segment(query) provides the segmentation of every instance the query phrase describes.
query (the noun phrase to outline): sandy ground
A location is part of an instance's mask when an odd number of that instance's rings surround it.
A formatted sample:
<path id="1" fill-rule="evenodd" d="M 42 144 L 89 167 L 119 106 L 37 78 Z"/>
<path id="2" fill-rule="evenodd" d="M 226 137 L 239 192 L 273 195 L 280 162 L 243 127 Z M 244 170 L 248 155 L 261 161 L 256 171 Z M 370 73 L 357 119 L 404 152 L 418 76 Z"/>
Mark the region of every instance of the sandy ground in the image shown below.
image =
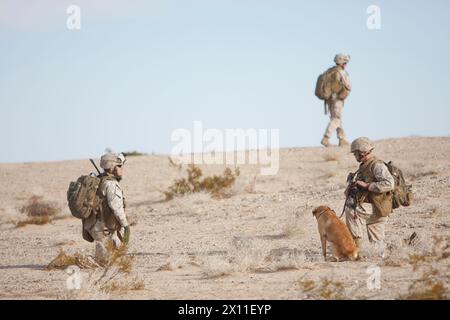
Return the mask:
<path id="1" fill-rule="evenodd" d="M 387 225 L 387 255 L 383 260 L 365 238 L 362 248 L 363 259 L 353 262 L 323 261 L 316 222 L 311 213 L 314 206 L 328 204 L 340 214 L 344 200 L 343 194 L 347 173 L 356 170 L 357 164 L 347 148 L 293 148 L 280 150 L 280 170 L 276 176 L 260 176 L 258 166 L 240 165 L 241 174 L 232 190 L 230 198 L 215 200 L 205 193 L 191 195 L 165 202 L 160 190 L 166 189 L 181 173 L 169 163 L 167 156 L 149 156 L 129 157 L 122 184 L 128 201 L 127 211 L 136 224 L 132 228 L 132 238 L 128 253 L 134 257 L 132 274 L 124 277 L 125 282 L 134 277 L 146 285 L 142 290 L 119 290 L 101 291 L 89 282 L 95 275 L 92 270 L 81 270 L 82 286 L 80 290 L 66 290 L 67 275 L 64 271 L 45 271 L 45 267 L 61 250 L 93 254 L 94 246 L 81 238 L 81 221 L 71 217 L 66 202 L 66 191 L 69 183 L 80 175 L 93 171 L 88 160 L 41 163 L 0 164 L 0 299 L 62 299 L 66 298 L 111 299 L 308 299 L 329 298 L 362 299 L 394 299 L 411 292 L 410 286 L 419 284 L 419 289 L 427 290 L 419 281 L 428 269 L 433 268 L 432 280 L 442 284 L 448 297 L 449 256 L 433 250 L 433 236 L 449 237 L 450 175 L 450 137 L 432 138 L 416 137 L 376 141 L 376 154 L 386 160 L 393 160 L 404 172 L 408 181 L 413 184 L 415 199 L 413 207 L 396 209 Z M 32 195 L 44 196 L 44 200 L 55 201 L 62 210 L 58 218 L 44 226 L 30 225 L 18 228 L 13 224 L 25 217 L 19 210 Z M 201 166 L 205 173 L 220 173 L 224 168 L 217 166 Z M 410 257 L 413 253 L 424 259 L 414 271 Z M 404 242 L 414 231 L 418 236 L 411 246 Z M 376 282 L 366 282 L 379 271 L 380 277 L 379 287 Z"/>

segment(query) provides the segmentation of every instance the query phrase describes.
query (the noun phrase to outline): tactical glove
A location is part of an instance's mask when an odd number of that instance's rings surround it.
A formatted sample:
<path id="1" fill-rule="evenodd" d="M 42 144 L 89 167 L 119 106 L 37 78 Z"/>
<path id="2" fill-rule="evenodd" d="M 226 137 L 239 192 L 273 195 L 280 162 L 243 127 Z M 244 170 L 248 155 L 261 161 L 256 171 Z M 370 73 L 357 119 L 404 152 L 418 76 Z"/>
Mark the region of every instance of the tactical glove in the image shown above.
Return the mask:
<path id="1" fill-rule="evenodd" d="M 126 245 L 128 245 L 130 237 L 130 226 L 128 226 L 124 228 L 123 244 Z"/>

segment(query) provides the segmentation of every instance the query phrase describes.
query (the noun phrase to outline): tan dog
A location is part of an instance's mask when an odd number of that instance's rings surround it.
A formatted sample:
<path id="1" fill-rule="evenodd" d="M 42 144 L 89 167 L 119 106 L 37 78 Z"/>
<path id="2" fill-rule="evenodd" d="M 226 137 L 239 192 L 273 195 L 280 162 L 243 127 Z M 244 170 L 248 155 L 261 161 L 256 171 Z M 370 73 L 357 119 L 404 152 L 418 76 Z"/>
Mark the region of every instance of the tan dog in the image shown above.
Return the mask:
<path id="1" fill-rule="evenodd" d="M 317 219 L 322 248 L 322 252 L 326 262 L 326 245 L 328 240 L 331 243 L 333 255 L 338 262 L 341 259 L 346 259 L 355 260 L 358 256 L 358 249 L 346 225 L 338 218 L 333 210 L 327 206 L 319 206 L 311 212 Z"/>

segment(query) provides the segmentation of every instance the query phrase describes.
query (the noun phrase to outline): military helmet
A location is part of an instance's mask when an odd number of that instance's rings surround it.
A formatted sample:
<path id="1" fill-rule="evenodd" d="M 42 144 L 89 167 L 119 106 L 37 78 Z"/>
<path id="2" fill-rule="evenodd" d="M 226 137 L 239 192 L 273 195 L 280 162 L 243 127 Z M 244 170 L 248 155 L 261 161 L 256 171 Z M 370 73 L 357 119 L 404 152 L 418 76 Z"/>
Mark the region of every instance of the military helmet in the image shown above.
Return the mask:
<path id="1" fill-rule="evenodd" d="M 118 154 L 114 153 L 106 153 L 101 157 L 100 162 L 100 167 L 106 170 L 113 169 L 114 169 L 115 166 L 119 165 L 123 165 L 126 161 L 125 155 L 122 153 Z"/>
<path id="2" fill-rule="evenodd" d="M 349 62 L 350 61 L 350 57 L 349 55 L 341 54 L 337 54 L 334 59 L 334 61 L 337 65 L 341 65 Z"/>
<path id="3" fill-rule="evenodd" d="M 351 153 L 354 153 L 355 151 L 359 151 L 363 153 L 366 153 L 372 151 L 374 148 L 374 146 L 372 142 L 369 138 L 365 137 L 361 137 L 356 139 L 351 143 Z"/>

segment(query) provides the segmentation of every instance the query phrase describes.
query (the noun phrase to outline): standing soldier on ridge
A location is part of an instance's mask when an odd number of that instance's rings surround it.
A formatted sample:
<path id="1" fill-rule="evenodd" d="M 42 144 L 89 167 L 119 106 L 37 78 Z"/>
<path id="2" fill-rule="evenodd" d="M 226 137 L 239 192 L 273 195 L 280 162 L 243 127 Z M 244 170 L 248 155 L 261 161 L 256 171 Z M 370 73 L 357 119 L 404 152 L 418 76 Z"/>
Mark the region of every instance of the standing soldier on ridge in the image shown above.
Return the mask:
<path id="1" fill-rule="evenodd" d="M 319 99 L 324 100 L 325 110 L 325 114 L 330 113 L 330 121 L 327 127 L 321 143 L 323 146 L 327 147 L 331 146 L 330 141 L 329 141 L 334 131 L 336 130 L 339 141 L 339 146 L 345 146 L 349 144 L 345 139 L 345 133 L 342 124 L 342 114 L 345 100 L 351 90 L 351 85 L 348 73 L 345 70 L 346 66 L 350 59 L 350 55 L 337 54 L 334 59 L 336 66 L 329 69 L 319 76 L 316 86 L 315 94 Z"/>

